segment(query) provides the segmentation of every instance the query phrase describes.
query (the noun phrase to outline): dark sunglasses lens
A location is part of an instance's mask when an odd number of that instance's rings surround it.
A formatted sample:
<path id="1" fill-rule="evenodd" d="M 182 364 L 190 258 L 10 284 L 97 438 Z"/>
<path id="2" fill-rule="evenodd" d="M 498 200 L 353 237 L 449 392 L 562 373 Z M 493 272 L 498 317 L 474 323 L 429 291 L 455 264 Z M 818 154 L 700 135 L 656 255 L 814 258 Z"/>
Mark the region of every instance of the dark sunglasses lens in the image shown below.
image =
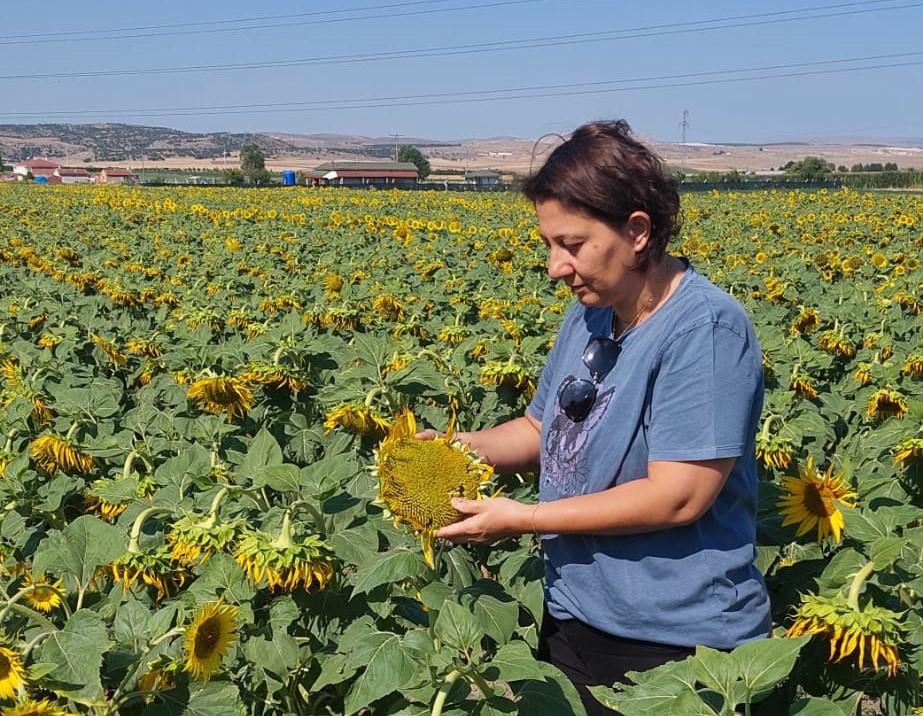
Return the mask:
<path id="1" fill-rule="evenodd" d="M 594 381 L 599 382 L 614 368 L 622 348 L 619 343 L 609 338 L 594 338 L 588 344 L 584 353 L 583 360 L 588 369 Z"/>
<path id="2" fill-rule="evenodd" d="M 563 413 L 573 422 L 581 422 L 587 417 L 595 402 L 597 395 L 597 388 L 592 382 L 585 380 L 576 380 L 567 384 L 562 388 L 559 398 L 560 405 Z"/>

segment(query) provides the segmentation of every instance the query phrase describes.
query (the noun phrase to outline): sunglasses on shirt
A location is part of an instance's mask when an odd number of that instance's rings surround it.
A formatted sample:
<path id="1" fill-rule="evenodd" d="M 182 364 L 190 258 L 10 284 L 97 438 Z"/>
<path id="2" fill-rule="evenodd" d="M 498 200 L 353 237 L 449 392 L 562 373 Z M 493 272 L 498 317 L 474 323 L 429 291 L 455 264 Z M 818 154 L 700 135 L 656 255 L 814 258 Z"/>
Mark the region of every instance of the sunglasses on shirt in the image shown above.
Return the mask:
<path id="1" fill-rule="evenodd" d="M 582 359 L 590 374 L 591 379 L 575 379 L 567 381 L 561 386 L 558 396 L 559 405 L 563 414 L 573 422 L 578 423 L 586 419 L 595 404 L 598 394 L 598 386 L 615 366 L 622 349 L 621 343 L 611 338 L 598 336 L 590 339 L 583 353 Z"/>

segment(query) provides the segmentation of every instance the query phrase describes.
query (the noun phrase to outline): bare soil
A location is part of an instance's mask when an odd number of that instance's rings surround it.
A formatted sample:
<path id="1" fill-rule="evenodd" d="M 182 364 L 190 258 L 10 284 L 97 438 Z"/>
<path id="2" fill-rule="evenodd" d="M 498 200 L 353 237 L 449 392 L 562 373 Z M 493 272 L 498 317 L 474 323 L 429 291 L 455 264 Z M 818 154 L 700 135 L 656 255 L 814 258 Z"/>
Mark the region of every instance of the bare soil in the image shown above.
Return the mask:
<path id="1" fill-rule="evenodd" d="M 813 143 L 757 145 L 677 144 L 652 142 L 653 149 L 671 166 L 691 171 L 731 171 L 769 173 L 779 170 L 790 161 L 799 161 L 807 156 L 818 156 L 837 166 L 852 168 L 855 164 L 894 163 L 901 169 L 923 169 L 923 147 L 892 147 L 872 145 L 818 144 Z M 494 170 L 505 176 L 525 175 L 539 166 L 547 155 L 561 140 L 556 137 L 548 137 L 538 142 L 513 138 L 461 141 L 458 146 L 423 148 L 435 175 L 445 170 Z M 268 158 L 266 164 L 270 170 L 308 170 L 331 161 L 355 161 L 362 158 L 352 154 L 325 150 L 317 154 Z M 137 162 L 129 164 L 133 168 L 180 168 L 213 170 L 240 166 L 236 157 L 202 160 L 176 158 L 147 162 L 143 167 Z"/>

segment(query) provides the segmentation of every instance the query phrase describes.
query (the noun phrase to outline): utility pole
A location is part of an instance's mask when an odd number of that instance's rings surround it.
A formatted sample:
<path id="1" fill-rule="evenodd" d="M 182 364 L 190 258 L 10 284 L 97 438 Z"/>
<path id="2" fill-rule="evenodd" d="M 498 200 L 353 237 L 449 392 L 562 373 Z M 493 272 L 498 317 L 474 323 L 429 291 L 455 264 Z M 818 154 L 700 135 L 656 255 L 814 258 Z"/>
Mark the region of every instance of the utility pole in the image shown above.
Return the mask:
<path id="1" fill-rule="evenodd" d="M 687 130 L 689 126 L 688 117 L 689 113 L 689 109 L 684 109 L 682 122 L 680 124 L 682 132 L 682 168 L 685 173 L 686 166 L 686 154 Z"/>
<path id="2" fill-rule="evenodd" d="M 389 135 L 394 138 L 394 160 L 396 164 L 398 162 L 399 150 L 398 139 L 402 135 L 396 134 Z"/>

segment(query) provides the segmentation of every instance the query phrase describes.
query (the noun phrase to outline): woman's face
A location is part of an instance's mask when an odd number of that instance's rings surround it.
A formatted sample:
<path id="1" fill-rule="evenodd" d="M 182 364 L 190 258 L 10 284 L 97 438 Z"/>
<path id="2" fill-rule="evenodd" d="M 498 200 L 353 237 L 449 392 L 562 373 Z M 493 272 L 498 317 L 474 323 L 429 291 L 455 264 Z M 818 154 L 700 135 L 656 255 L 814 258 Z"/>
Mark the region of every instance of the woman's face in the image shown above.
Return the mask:
<path id="1" fill-rule="evenodd" d="M 549 250 L 548 273 L 552 279 L 562 281 L 571 289 L 582 304 L 593 307 L 617 306 L 636 299 L 638 285 L 644 274 L 632 269 L 636 262 L 636 255 L 646 245 L 649 232 L 649 219 L 643 211 L 633 213 L 622 230 L 617 231 L 601 221 L 581 212 L 568 209 L 555 199 L 535 204 L 540 232 Z"/>

